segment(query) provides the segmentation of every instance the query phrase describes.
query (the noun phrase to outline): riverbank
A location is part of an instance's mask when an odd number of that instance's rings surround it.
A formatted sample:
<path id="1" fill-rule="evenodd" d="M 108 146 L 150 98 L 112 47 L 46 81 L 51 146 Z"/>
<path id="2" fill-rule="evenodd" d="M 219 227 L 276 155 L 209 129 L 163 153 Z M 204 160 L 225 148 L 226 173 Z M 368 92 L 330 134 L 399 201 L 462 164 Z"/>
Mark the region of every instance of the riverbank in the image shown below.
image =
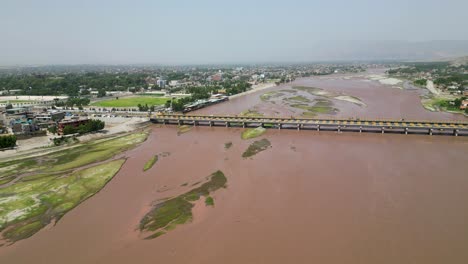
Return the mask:
<path id="1" fill-rule="evenodd" d="M 240 97 L 254 93 L 270 88 L 277 86 L 275 83 L 260 83 L 262 84 L 255 85 L 249 90 L 245 92 L 229 96 L 230 99 L 232 99 Z"/>
<path id="2" fill-rule="evenodd" d="M 98 132 L 87 134 L 77 137 L 79 141 L 84 142 L 96 139 L 109 137 L 116 135 L 133 131 L 140 129 L 148 123 L 149 119 L 136 117 L 129 118 L 117 117 L 96 117 L 93 119 L 98 119 L 106 123 L 104 130 Z M 17 140 L 17 148 L 8 150 L 0 151 L 0 158 L 10 158 L 10 157 L 43 151 L 47 151 L 50 149 L 55 147 L 52 139 L 60 136 L 49 133 L 47 136 L 34 137 L 27 139 Z"/>

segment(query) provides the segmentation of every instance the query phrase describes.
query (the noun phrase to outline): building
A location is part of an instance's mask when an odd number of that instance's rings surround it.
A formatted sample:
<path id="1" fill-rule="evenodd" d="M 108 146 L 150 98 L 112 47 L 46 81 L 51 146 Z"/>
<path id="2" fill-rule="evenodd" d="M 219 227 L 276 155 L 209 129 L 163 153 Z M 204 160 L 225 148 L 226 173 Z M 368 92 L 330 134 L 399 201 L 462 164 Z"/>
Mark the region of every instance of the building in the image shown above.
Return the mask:
<path id="1" fill-rule="evenodd" d="M 218 73 L 211 76 L 211 81 L 222 81 L 222 73 Z"/>
<path id="2" fill-rule="evenodd" d="M 463 110 L 464 110 L 468 108 L 468 100 L 464 100 L 461 102 L 460 109 Z"/>
<path id="3" fill-rule="evenodd" d="M 157 86 L 161 89 L 164 89 L 166 85 L 166 80 L 160 79 L 156 81 Z"/>
<path id="4" fill-rule="evenodd" d="M 18 108 L 14 108 L 6 109 L 6 113 L 12 115 L 20 115 L 25 114 L 29 111 L 27 110 L 29 109 L 22 107 Z"/>
<path id="5" fill-rule="evenodd" d="M 66 126 L 78 127 L 81 125 L 86 124 L 91 120 L 87 119 L 74 119 L 70 120 L 65 120 L 58 123 L 58 127 L 57 132 L 59 135 L 63 135 L 63 131 Z"/>

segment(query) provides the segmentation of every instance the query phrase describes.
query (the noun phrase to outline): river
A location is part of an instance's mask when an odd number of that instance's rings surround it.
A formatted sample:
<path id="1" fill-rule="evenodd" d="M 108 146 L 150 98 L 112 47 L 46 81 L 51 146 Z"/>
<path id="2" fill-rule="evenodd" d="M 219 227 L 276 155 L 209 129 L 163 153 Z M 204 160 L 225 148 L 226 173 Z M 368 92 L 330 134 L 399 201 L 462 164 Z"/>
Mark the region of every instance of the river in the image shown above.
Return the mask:
<path id="1" fill-rule="evenodd" d="M 198 127 L 178 136 L 176 126 L 161 127 L 154 125 L 147 142 L 125 154 L 128 158 L 121 170 L 103 190 L 67 214 L 54 226 L 50 226 L 30 238 L 0 249 L 0 263 L 362 263 L 468 263 L 468 212 L 466 208 L 468 181 L 468 138 L 456 137 L 384 134 L 369 134 L 282 130 L 268 130 L 264 136 L 270 140 L 273 147 L 248 159 L 242 159 L 242 153 L 254 139 L 245 141 L 240 138 L 241 128 Z M 332 116 L 353 117 L 376 117 L 430 119 L 462 119 L 463 116 L 428 112 L 420 106 L 418 91 L 396 89 L 353 75 L 342 75 L 297 80 L 293 85 L 309 85 L 358 97 L 368 106 L 363 107 L 347 102 L 333 102 L 340 111 Z M 154 240 L 144 240 L 137 229 L 140 220 L 154 201 L 190 191 L 190 185 L 203 179 L 218 169 L 224 172 L 228 180 L 227 188 L 214 192 L 215 207 L 195 206 L 193 223 L 183 225 Z M 269 89 L 201 110 L 197 113 L 218 113 L 237 114 L 251 107 L 270 115 L 289 115 L 296 112 L 288 106 L 263 101 L 258 98 Z M 171 153 L 162 158 L 146 173 L 141 169 L 151 156 L 164 152 Z M 283 85 L 270 90 L 285 90 L 291 85 Z M 223 147 L 226 142 L 234 143 L 230 150 Z"/>

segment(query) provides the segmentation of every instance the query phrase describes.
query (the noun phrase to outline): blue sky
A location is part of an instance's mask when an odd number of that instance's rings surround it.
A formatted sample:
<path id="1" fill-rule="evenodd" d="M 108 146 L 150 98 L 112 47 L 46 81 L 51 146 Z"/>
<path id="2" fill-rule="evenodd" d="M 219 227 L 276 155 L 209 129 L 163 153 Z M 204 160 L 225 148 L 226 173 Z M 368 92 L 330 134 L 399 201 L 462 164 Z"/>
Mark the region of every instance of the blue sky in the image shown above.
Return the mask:
<path id="1" fill-rule="evenodd" d="M 0 0 L 0 65 L 23 64 L 129 63 L 220 63 L 321 60 L 353 57 L 356 49 L 364 45 L 394 41 L 468 40 L 468 21 L 466 17 L 468 1 L 399 0 L 389 1 L 370 0 L 352 1 L 304 1 L 300 0 L 278 1 L 251 0 L 223 1 L 200 0 L 196 1 L 102 0 L 89 1 L 47 0 Z"/>

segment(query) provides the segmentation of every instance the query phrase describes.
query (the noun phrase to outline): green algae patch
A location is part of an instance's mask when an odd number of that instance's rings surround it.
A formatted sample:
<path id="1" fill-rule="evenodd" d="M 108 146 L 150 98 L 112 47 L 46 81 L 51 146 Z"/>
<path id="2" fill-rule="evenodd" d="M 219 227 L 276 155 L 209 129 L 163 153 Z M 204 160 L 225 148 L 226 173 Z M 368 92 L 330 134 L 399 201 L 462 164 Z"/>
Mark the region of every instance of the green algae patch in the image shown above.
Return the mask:
<path id="1" fill-rule="evenodd" d="M 67 212 L 102 189 L 120 169 L 126 159 L 119 159 L 80 170 L 64 175 L 43 175 L 40 177 L 18 182 L 10 186 L 0 189 L 0 228 L 2 239 L 10 243 L 23 239 L 28 238 L 53 221 L 57 221 Z"/>
<path id="2" fill-rule="evenodd" d="M 262 127 L 259 127 L 255 128 L 251 128 L 247 129 L 241 133 L 241 138 L 245 140 L 258 137 L 262 135 L 266 132 L 266 129 Z"/>
<path id="3" fill-rule="evenodd" d="M 214 206 L 214 199 L 210 196 L 209 196 L 205 198 L 205 205 L 208 206 Z"/>
<path id="4" fill-rule="evenodd" d="M 255 110 L 249 110 L 251 109 L 244 111 L 240 113 L 240 116 L 247 117 L 262 117 L 263 115 L 263 114 Z"/>
<path id="5" fill-rule="evenodd" d="M 311 100 L 303 96 L 292 96 L 294 97 L 289 97 L 284 99 L 285 101 L 296 102 L 301 102 L 306 103 L 311 102 Z"/>
<path id="6" fill-rule="evenodd" d="M 150 160 L 145 163 L 143 170 L 146 171 L 150 169 L 158 160 L 158 156 L 156 155 L 154 156 L 150 159 Z"/>
<path id="7" fill-rule="evenodd" d="M 285 95 L 285 94 L 279 91 L 270 91 L 272 92 L 267 92 L 261 95 L 260 98 L 263 101 L 270 101 L 272 99 L 280 97 Z"/>
<path id="8" fill-rule="evenodd" d="M 184 224 L 192 220 L 192 209 L 194 205 L 192 202 L 199 200 L 201 196 L 209 197 L 210 193 L 226 186 L 227 180 L 222 171 L 217 171 L 209 176 L 209 181 L 194 189 L 181 195 L 156 204 L 151 211 L 146 214 L 140 222 L 140 231 L 155 232 L 146 238 L 147 239 L 155 238 L 167 231 L 173 230 L 177 225 Z"/>
<path id="9" fill-rule="evenodd" d="M 252 143 L 242 155 L 243 158 L 246 158 L 251 157 L 259 153 L 260 152 L 265 150 L 271 147 L 271 144 L 269 140 L 267 139 L 261 139 L 263 140 L 256 141 Z"/>
<path id="10" fill-rule="evenodd" d="M 224 144 L 224 148 L 227 149 L 231 148 L 233 144 L 232 142 L 228 142 Z"/>
<path id="11" fill-rule="evenodd" d="M 338 109 L 332 107 L 332 102 L 326 99 L 318 99 L 314 100 L 312 105 L 301 103 L 291 104 L 290 106 L 294 108 L 305 110 L 305 112 L 301 115 L 305 116 L 312 117 L 316 116 L 316 114 L 332 114 L 338 112 Z"/>
<path id="12" fill-rule="evenodd" d="M 177 135 L 179 135 L 189 132 L 192 128 L 192 126 L 184 125 L 182 125 L 178 127 L 178 130 Z"/>

